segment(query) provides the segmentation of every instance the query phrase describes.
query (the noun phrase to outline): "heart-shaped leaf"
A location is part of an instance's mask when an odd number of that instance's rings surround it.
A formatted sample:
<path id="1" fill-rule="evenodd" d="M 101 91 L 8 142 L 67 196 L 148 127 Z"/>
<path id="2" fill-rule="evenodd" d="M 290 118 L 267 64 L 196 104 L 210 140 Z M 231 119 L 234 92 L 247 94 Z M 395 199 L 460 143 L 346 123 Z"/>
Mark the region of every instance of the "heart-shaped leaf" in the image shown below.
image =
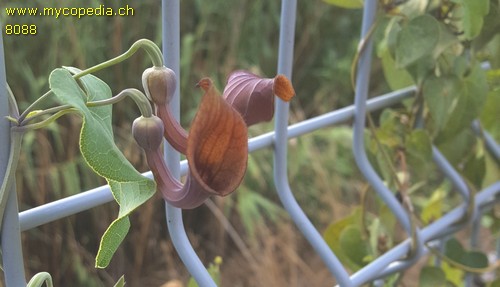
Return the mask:
<path id="1" fill-rule="evenodd" d="M 62 104 L 67 104 L 79 110 L 83 118 L 83 122 L 80 134 L 80 149 L 84 158 L 88 164 L 96 173 L 105 178 L 109 184 L 114 197 L 120 206 L 118 218 L 111 224 L 103 236 L 96 259 L 96 267 L 103 268 L 107 266 L 116 250 L 129 230 L 128 215 L 136 208 L 146 201 L 155 193 L 156 185 L 153 181 L 141 175 L 128 161 L 114 143 L 111 121 L 111 106 L 88 108 L 85 103 L 90 100 L 100 100 L 110 98 L 111 92 L 108 86 L 98 78 L 88 75 L 81 78 L 80 82 L 85 91 L 85 93 L 80 87 L 76 80 L 72 77 L 69 71 L 76 73 L 79 69 L 71 68 L 57 69 L 52 72 L 49 79 L 50 86 L 55 95 Z"/>
<path id="2" fill-rule="evenodd" d="M 347 229 L 351 228 L 355 228 L 362 225 L 361 220 L 362 212 L 361 208 L 357 207 L 353 211 L 350 215 L 337 221 L 332 223 L 328 226 L 324 232 L 323 236 L 325 241 L 332 250 L 337 256 L 346 266 L 352 270 L 359 270 L 362 266 L 356 263 L 351 260 L 349 252 L 342 248 L 341 239 L 342 235 Z M 347 237 L 344 235 L 344 239 Z"/>

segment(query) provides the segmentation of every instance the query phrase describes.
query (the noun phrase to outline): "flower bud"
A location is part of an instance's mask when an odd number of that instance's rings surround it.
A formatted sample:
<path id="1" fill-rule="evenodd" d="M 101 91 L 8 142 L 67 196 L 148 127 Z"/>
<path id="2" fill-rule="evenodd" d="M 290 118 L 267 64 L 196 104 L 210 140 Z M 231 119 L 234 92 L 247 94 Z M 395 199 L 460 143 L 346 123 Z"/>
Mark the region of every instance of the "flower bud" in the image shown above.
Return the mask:
<path id="1" fill-rule="evenodd" d="M 142 79 L 142 83 L 147 97 L 151 100 L 157 105 L 164 105 L 169 103 L 174 94 L 176 87 L 176 78 L 175 74 L 170 68 L 164 67 L 152 67 L 147 69 L 143 72 Z"/>
<path id="2" fill-rule="evenodd" d="M 159 117 L 152 115 L 154 116 L 149 117 L 145 117 L 141 116 L 134 120 L 132 127 L 132 131 L 134 138 L 138 144 L 140 146 L 146 151 L 153 151 L 157 150 L 160 146 L 163 139 L 164 127 L 163 123 Z"/>

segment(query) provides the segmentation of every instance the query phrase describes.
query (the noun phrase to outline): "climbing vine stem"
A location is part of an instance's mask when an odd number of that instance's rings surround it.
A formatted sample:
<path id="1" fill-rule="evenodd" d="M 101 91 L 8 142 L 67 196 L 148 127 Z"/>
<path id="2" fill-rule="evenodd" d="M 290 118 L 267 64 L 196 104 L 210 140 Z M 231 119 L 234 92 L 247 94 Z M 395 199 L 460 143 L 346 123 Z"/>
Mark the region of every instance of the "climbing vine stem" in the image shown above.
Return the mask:
<path id="1" fill-rule="evenodd" d="M 63 105 L 40 111 L 33 111 L 32 115 L 28 115 L 23 122 L 22 125 L 18 124 L 14 129 L 18 131 L 25 130 L 23 131 L 37 129 L 45 127 L 60 117 L 68 113 L 77 112 L 77 110 L 68 105 Z M 87 107 L 94 107 L 114 104 L 128 97 L 132 98 L 140 110 L 142 116 L 147 117 L 152 117 L 152 108 L 146 96 L 139 90 L 130 88 L 124 90 L 114 97 L 105 100 L 86 102 Z M 27 124 L 30 122 L 39 119 L 48 114 L 52 115 L 51 116 L 36 123 L 32 124 Z M 9 117 L 9 120 L 18 123 L 15 118 Z"/>
<path id="2" fill-rule="evenodd" d="M 84 70 L 72 76 L 74 79 L 78 79 L 84 76 L 98 71 L 109 67 L 117 64 L 129 58 L 137 52 L 141 48 L 145 50 L 150 58 L 152 62 L 155 67 L 163 67 L 163 59 L 161 51 L 157 45 L 153 42 L 146 39 L 142 39 L 135 42 L 127 51 L 120 55 L 116 57 L 104 62 Z M 52 91 L 48 91 L 36 100 L 19 116 L 18 123 L 19 125 L 23 125 L 25 120 L 30 112 L 34 111 L 37 106 L 52 95 Z"/>
<path id="3" fill-rule="evenodd" d="M 46 272 L 40 272 L 33 276 L 29 282 L 28 281 L 27 287 L 40 287 L 44 284 L 46 284 L 47 287 L 53 287 L 53 285 L 52 278 L 50 274 Z"/>

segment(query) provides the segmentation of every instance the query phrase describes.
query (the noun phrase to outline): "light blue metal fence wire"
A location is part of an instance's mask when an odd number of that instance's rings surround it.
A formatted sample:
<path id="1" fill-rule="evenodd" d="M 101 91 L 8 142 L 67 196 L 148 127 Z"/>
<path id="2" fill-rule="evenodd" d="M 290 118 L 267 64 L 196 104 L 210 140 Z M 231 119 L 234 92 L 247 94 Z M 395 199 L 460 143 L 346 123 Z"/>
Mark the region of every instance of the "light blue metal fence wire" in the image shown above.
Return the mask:
<path id="1" fill-rule="evenodd" d="M 201 261 L 196 254 L 190 243 L 183 224 L 182 215 L 182 210 L 166 203 L 165 206 L 168 230 L 173 244 L 178 254 L 188 270 L 197 282 L 203 282 L 203 285 L 211 287 L 216 285 Z M 163 17 L 162 22 L 163 54 L 165 58 L 165 65 L 173 70 L 178 78 L 180 74 L 179 60 L 180 58 L 180 5 L 179 1 L 162 0 L 162 13 Z M 174 177 L 180 178 L 180 154 L 167 143 L 165 146 L 165 153 L 166 163 Z M 180 113 L 180 95 L 179 86 L 178 84 L 175 93 L 170 105 L 174 117 L 179 121 Z M 179 79 L 176 80 L 179 84 Z"/>
<path id="2" fill-rule="evenodd" d="M 11 189 L 6 191 L 8 197 L 3 222 L 1 237 L 1 242 L 4 271 L 6 275 L 5 279 L 7 286 L 26 286 L 22 252 L 18 210 L 17 195 L 14 185 Z M 0 33 L 0 120 L 0 148 L 0 176 L 3 180 L 7 168 L 10 148 L 10 123 L 2 119 L 9 114 L 6 77 L 4 57 L 3 42 L 2 33 Z"/>
<path id="3" fill-rule="evenodd" d="M 490 209 L 499 200 L 500 182 L 495 183 L 474 195 L 463 180 L 437 148 L 433 146 L 433 160 L 463 198 L 463 203 L 421 230 L 412 230 L 410 216 L 383 183 L 368 161 L 364 145 L 364 129 L 366 113 L 392 105 L 412 96 L 416 87 L 411 87 L 367 100 L 372 43 L 368 41 L 358 63 L 355 104 L 293 125 L 288 126 L 289 105 L 277 99 L 275 115 L 275 131 L 249 139 L 249 152 L 270 146 L 274 146 L 274 174 L 276 190 L 283 205 L 298 228 L 316 251 L 340 286 L 359 286 L 367 282 L 371 282 L 407 268 L 428 252 L 426 244 L 437 246 L 450 234 L 464 227 L 467 222 L 460 221 L 467 210 L 468 202 L 474 198 L 474 214 L 472 221 L 477 223 L 484 212 Z M 395 215 L 408 234 L 408 239 L 388 251 L 354 274 L 349 274 L 301 209 L 294 196 L 288 181 L 287 170 L 287 143 L 289 139 L 326 127 L 344 122 L 354 117 L 354 137 L 353 150 L 358 167 L 377 193 L 384 201 Z M 114 200 L 107 185 L 34 208 L 19 213 L 14 189 L 11 190 L 1 235 L 5 280 L 8 287 L 26 286 L 25 282 L 20 232 L 33 228 L 100 205 Z M 181 259 L 200 286 L 216 286 L 192 247 L 184 229 L 181 210 L 166 204 L 166 220 L 171 240 Z M 179 0 L 162 0 L 163 30 L 163 50 L 166 65 L 172 69 L 180 76 L 179 65 L 180 53 Z M 286 0 L 282 3 L 277 71 L 291 78 L 295 32 L 296 0 Z M 0 121 L 0 177 L 4 175 L 9 151 L 9 127 L 7 121 Z M 7 95 L 3 56 L 2 38 L 0 34 L 0 118 L 8 115 Z M 165 153 L 167 164 L 176 177 L 187 174 L 187 161 L 180 162 L 180 155 L 167 145 Z M 491 136 L 482 130 L 479 122 L 475 121 L 472 126 L 478 137 L 482 137 L 487 148 L 495 158 L 500 159 L 500 147 Z M 369 0 L 365 2 L 361 39 L 365 37 L 374 20 L 377 0 Z M 180 91 L 178 89 L 172 101 L 173 114 L 179 118 Z M 409 256 L 412 232 L 416 232 L 417 243 L 415 252 Z M 474 229 L 471 239 L 471 245 L 477 244 L 478 229 Z M 467 286 L 471 286 L 472 281 L 470 276 L 467 280 Z M 145 176 L 152 177 L 149 171 Z"/>

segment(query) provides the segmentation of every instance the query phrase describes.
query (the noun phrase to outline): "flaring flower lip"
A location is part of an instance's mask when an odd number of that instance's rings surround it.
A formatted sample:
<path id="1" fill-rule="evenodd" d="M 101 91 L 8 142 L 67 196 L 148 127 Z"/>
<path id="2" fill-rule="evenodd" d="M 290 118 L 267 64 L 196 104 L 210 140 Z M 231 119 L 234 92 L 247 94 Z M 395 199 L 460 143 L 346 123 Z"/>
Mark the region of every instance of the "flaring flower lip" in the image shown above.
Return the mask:
<path id="1" fill-rule="evenodd" d="M 247 128 L 241 116 L 228 104 L 222 99 L 213 85 L 210 82 L 206 91 L 194 120 L 188 137 L 187 150 L 187 158 L 191 173 L 196 179 L 198 183 L 211 193 L 224 196 L 234 191 L 240 184 L 246 171 L 248 150 Z"/>
<path id="2" fill-rule="evenodd" d="M 235 109 L 240 113 L 248 126 L 262 122 L 271 120 L 274 114 L 274 97 L 275 95 L 287 102 L 296 94 L 289 80 L 283 75 L 278 75 L 274 78 L 263 78 L 246 71 L 240 70 L 234 72 L 229 75 L 226 86 L 223 92 L 223 98 Z"/>
<path id="3" fill-rule="evenodd" d="M 209 78 L 203 78 L 197 85 L 205 92 L 198 111 L 193 121 L 189 134 L 184 130 L 171 114 L 168 105 L 175 89 L 175 75 L 169 72 L 155 70 L 143 73 L 143 83 L 150 99 L 155 103 L 156 113 L 164 125 L 164 137 L 175 149 L 186 155 L 189 167 L 189 172 L 184 186 L 180 181 L 173 177 L 164 162 L 161 149 L 146 149 L 146 156 L 157 183 L 157 187 L 164 199 L 174 206 L 182 208 L 194 208 L 200 205 L 211 195 L 225 196 L 232 193 L 240 184 L 247 169 L 248 149 L 247 126 L 272 119 L 274 112 L 274 94 L 285 101 L 289 101 L 295 93 L 290 81 L 283 75 L 278 75 L 274 78 L 262 78 L 247 71 L 235 71 L 229 77 L 222 98 Z"/>

